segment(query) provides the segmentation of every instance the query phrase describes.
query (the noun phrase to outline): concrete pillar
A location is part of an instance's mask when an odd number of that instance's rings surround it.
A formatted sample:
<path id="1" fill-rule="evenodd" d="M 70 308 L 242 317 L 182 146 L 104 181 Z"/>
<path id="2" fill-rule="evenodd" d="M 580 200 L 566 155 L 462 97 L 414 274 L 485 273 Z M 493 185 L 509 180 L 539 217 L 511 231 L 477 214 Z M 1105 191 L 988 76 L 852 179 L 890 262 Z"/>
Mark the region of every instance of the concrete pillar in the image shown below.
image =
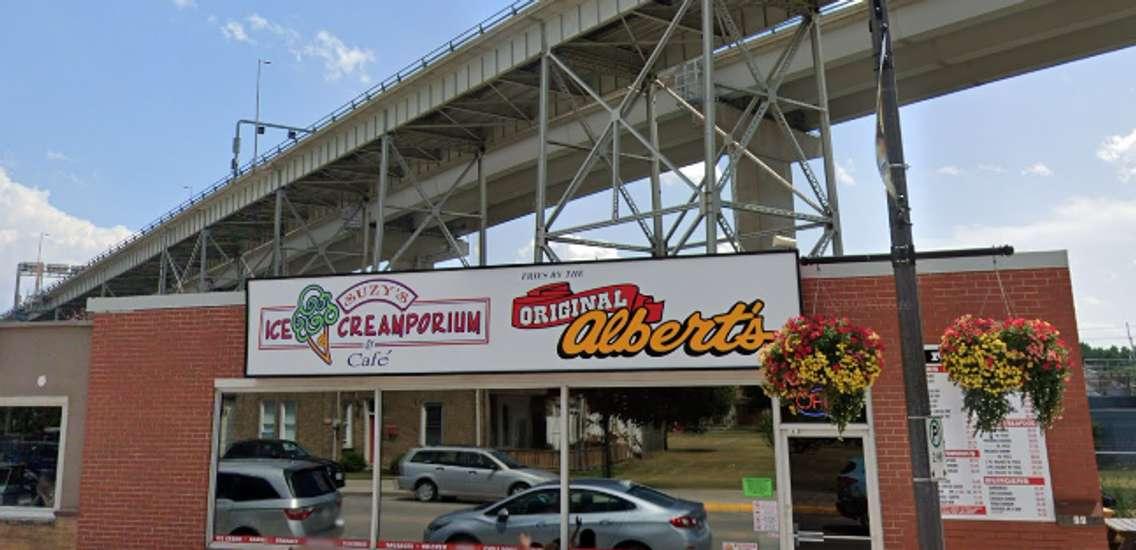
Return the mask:
<path id="1" fill-rule="evenodd" d="M 733 182 L 732 193 L 736 201 L 794 210 L 794 195 L 766 171 L 748 160 L 742 159 Z M 782 235 L 795 238 L 794 219 L 734 210 L 734 223 L 743 251 L 765 250 L 771 247 L 773 235 L 764 235 L 746 238 L 746 234 L 772 229 L 787 228 Z M 767 158 L 761 158 L 787 181 L 792 182 L 791 166 L 788 162 Z"/>

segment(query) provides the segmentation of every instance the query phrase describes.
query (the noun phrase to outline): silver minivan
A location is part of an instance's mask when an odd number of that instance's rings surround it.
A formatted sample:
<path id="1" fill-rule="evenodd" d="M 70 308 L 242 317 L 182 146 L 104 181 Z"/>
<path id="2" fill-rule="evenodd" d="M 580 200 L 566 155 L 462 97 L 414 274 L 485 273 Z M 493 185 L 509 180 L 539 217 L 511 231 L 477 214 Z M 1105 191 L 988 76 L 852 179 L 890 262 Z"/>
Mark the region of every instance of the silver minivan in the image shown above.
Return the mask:
<path id="1" fill-rule="evenodd" d="M 341 514 L 342 498 L 323 465 L 307 461 L 280 459 L 227 459 L 219 461 L 216 484 L 215 517 L 214 534 L 221 536 L 246 537 L 271 536 L 333 538 L 339 536 L 344 524 Z"/>
<path id="2" fill-rule="evenodd" d="M 503 451 L 471 447 L 429 447 L 412 449 L 405 454 L 399 465 L 398 485 L 401 490 L 413 491 L 417 500 L 427 502 L 443 496 L 479 499 L 496 499 L 521 492 L 547 481 L 558 479 L 556 474 L 540 469 L 526 467 Z"/>

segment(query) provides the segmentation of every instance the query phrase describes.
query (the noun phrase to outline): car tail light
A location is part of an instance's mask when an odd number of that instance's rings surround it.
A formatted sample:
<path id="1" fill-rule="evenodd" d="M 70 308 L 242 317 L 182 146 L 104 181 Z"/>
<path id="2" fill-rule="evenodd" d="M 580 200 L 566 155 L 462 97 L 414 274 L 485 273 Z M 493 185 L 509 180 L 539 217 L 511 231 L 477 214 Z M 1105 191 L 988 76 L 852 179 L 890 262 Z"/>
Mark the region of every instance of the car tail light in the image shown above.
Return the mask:
<path id="1" fill-rule="evenodd" d="M 695 528 L 699 526 L 700 522 L 698 518 L 691 516 L 680 516 L 671 519 L 670 522 L 674 527 L 683 528 Z"/>
<path id="2" fill-rule="evenodd" d="M 290 520 L 301 521 L 305 520 L 312 515 L 315 509 L 314 507 L 305 507 L 301 508 L 284 509 L 285 516 Z"/>

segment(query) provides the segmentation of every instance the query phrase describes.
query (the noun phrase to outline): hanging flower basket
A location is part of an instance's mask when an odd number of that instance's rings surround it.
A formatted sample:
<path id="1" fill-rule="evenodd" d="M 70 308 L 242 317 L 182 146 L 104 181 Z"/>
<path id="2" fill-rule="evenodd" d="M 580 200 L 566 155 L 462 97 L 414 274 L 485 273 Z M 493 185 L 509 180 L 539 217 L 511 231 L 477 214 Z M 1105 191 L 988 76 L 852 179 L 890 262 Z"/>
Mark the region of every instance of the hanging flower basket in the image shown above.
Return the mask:
<path id="1" fill-rule="evenodd" d="M 816 392 L 822 393 L 827 406 L 827 415 L 840 432 L 863 412 L 866 392 L 874 383 L 880 374 L 882 363 L 882 344 L 879 336 L 871 329 L 854 325 L 845 318 L 833 318 L 814 316 L 791 318 L 759 355 L 766 380 L 762 387 L 766 394 L 784 401 L 794 413 L 798 413 L 796 402 L 814 400 Z"/>
<path id="2" fill-rule="evenodd" d="M 1056 329 L 1047 321 L 1012 318 L 1002 322 L 965 315 L 955 320 L 942 336 L 940 346 L 942 364 L 951 380 L 963 390 L 963 406 L 974 423 L 976 433 L 989 433 L 1001 427 L 1007 415 L 1013 411 L 1010 397 L 1019 391 L 1032 407 L 1036 421 L 1044 428 L 1050 428 L 1062 411 L 1062 397 L 1069 374 L 1068 360 L 1069 352 Z"/>

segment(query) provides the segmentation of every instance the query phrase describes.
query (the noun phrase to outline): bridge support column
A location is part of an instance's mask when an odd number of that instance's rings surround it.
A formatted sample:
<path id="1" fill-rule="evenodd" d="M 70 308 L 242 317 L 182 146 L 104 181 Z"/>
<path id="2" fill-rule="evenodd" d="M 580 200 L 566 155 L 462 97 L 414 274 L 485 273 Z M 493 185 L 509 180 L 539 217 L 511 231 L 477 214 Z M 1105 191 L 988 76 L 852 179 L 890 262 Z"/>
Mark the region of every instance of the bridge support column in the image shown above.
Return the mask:
<path id="1" fill-rule="evenodd" d="M 794 195 L 766 172 L 750 162 L 743 162 L 738 167 L 732 184 L 731 193 L 736 201 L 791 210 L 794 209 Z M 793 219 L 739 210 L 733 210 L 733 217 L 739 243 L 744 251 L 762 250 L 771 248 L 774 235 L 780 235 L 796 239 Z M 785 180 L 792 182 L 792 172 L 790 163 L 764 157 L 765 162 Z"/>

